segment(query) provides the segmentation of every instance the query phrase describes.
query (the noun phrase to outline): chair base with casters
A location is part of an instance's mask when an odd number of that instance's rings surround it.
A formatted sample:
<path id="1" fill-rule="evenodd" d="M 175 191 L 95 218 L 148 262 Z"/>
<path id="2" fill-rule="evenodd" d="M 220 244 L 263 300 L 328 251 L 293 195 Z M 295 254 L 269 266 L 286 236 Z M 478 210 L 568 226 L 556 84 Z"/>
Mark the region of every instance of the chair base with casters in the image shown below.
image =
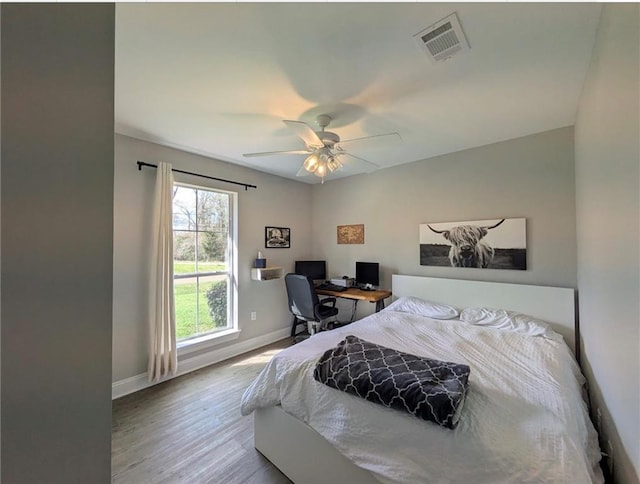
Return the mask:
<path id="1" fill-rule="evenodd" d="M 312 279 L 306 276 L 298 274 L 290 273 L 285 276 L 285 283 L 287 290 L 289 309 L 294 317 L 292 324 L 291 337 L 296 337 L 297 326 L 306 322 L 307 330 L 309 337 L 317 332 L 327 328 L 327 324 L 334 321 L 339 311 L 335 306 L 336 302 L 336 298 L 332 297 L 327 297 L 320 301 L 315 290 Z"/>
<path id="2" fill-rule="evenodd" d="M 325 312 L 325 308 L 332 309 L 336 309 L 335 313 L 331 311 L 331 315 L 319 321 L 314 320 L 310 321 L 305 319 L 301 319 L 294 315 L 291 332 L 291 337 L 296 338 L 305 339 L 321 331 L 332 329 L 341 325 L 336 318 L 338 310 L 335 306 L 335 298 L 326 298 L 320 301 L 321 310 L 319 311 Z M 301 332 L 297 332 L 298 325 L 305 325 L 304 328 Z M 323 302 L 332 302 L 333 306 L 323 306 Z M 334 301 L 327 301 L 327 299 L 330 299 Z"/>

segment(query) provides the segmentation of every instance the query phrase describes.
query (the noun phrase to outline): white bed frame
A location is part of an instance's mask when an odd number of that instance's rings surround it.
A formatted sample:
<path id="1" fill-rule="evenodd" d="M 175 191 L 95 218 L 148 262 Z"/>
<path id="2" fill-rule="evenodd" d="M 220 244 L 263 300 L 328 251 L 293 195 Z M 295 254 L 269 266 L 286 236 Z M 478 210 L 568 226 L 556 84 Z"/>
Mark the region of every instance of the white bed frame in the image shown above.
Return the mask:
<path id="1" fill-rule="evenodd" d="M 394 297 L 409 296 L 416 296 L 436 302 L 445 303 L 460 308 L 479 306 L 505 309 L 520 312 L 537 318 L 549 323 L 554 330 L 563 336 L 568 346 L 576 353 L 577 329 L 575 313 L 576 302 L 574 289 L 568 288 L 474 281 L 399 275 L 393 274 L 392 279 L 392 290 Z"/>
<path id="2" fill-rule="evenodd" d="M 413 296 L 462 308 L 474 306 L 481 306 L 506 309 L 521 312 L 548 322 L 554 330 L 562 335 L 570 348 L 577 354 L 576 341 L 579 341 L 575 313 L 576 304 L 575 289 L 526 285 L 398 275 L 394 274 L 392 278 L 392 290 L 394 297 Z M 322 484 L 330 482 L 356 484 L 378 482 L 370 473 L 354 465 L 314 430 L 277 406 L 255 411 L 255 448 L 274 464 L 294 483 L 307 484 Z"/>

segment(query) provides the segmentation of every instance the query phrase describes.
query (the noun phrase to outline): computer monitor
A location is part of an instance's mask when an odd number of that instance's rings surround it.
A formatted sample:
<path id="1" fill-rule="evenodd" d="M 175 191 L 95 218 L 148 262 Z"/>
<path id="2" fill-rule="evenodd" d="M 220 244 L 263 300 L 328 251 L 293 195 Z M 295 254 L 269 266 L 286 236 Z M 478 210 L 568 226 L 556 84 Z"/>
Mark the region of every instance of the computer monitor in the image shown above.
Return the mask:
<path id="1" fill-rule="evenodd" d="M 355 280 L 358 285 L 364 285 L 369 284 L 375 286 L 379 286 L 379 263 L 371 262 L 356 262 L 356 271 Z"/>
<path id="2" fill-rule="evenodd" d="M 326 261 L 322 260 L 318 260 L 316 261 L 295 261 L 295 273 L 304 275 L 310 277 L 315 281 L 319 280 L 323 281 L 326 280 Z"/>

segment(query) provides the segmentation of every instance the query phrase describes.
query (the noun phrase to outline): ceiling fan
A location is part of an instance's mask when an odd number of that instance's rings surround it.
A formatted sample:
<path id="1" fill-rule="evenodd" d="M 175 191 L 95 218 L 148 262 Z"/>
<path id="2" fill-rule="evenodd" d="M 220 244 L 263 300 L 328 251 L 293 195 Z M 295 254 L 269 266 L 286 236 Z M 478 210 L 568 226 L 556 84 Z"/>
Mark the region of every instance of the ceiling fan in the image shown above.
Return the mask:
<path id="1" fill-rule="evenodd" d="M 402 137 L 397 133 L 390 133 L 364 137 L 341 141 L 340 137 L 335 133 L 325 130 L 332 120 L 331 116 L 323 114 L 317 116 L 316 121 L 321 131 L 315 131 L 305 122 L 289 120 L 282 121 L 293 130 L 305 143 L 307 149 L 264 152 L 242 154 L 246 157 L 255 157 L 275 155 L 302 154 L 307 155 L 300 170 L 296 176 L 303 176 L 312 173 L 321 178 L 323 184 L 325 175 L 343 167 L 342 162 L 350 157 L 366 164 L 372 171 L 380 166 L 350 153 L 344 149 L 344 145 L 350 144 L 352 146 L 359 142 L 375 139 L 379 140 L 400 142 Z"/>

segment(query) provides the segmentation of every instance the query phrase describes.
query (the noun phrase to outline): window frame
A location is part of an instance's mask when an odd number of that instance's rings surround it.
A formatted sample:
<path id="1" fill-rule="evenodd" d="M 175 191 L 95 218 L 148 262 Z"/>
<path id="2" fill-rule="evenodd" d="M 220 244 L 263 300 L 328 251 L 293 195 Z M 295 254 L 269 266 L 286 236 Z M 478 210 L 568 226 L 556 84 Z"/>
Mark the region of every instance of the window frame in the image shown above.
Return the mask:
<path id="1" fill-rule="evenodd" d="M 227 242 L 227 271 L 216 271 L 197 273 L 197 277 L 205 277 L 213 275 L 228 275 L 227 327 L 216 331 L 194 336 L 177 341 L 178 356 L 200 351 L 238 338 L 241 332 L 238 326 L 238 204 L 238 193 L 233 191 L 174 180 L 173 188 L 187 188 L 196 190 L 220 193 L 229 196 L 229 212 Z M 173 216 L 172 219 L 172 234 L 181 230 L 173 228 Z M 179 279 L 186 276 L 178 276 Z M 174 273 L 174 280 L 177 278 Z"/>

